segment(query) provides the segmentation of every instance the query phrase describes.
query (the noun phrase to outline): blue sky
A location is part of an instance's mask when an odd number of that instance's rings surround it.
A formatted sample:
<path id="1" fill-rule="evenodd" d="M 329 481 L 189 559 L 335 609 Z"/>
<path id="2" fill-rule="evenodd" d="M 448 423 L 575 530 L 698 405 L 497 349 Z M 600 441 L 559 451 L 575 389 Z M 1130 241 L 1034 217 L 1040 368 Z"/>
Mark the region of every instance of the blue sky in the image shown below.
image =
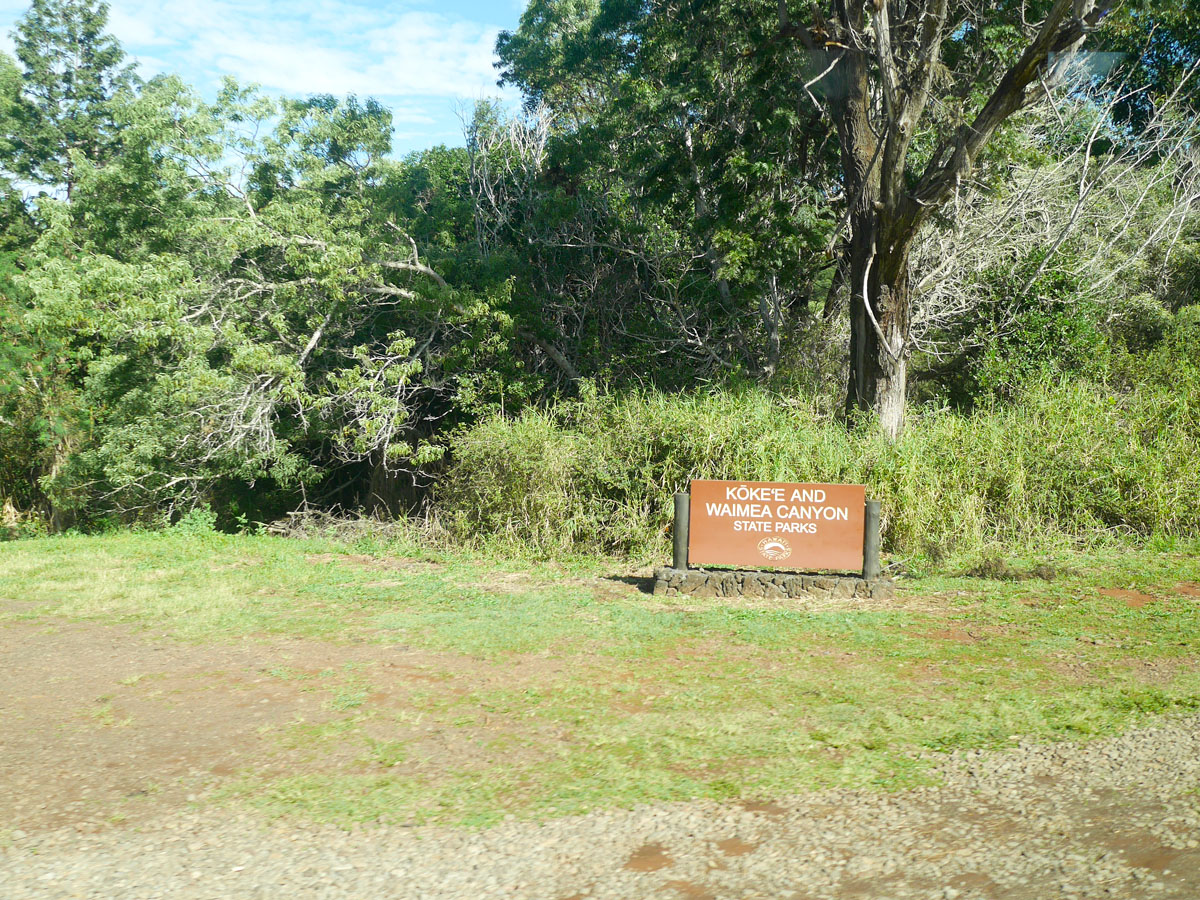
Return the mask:
<path id="1" fill-rule="evenodd" d="M 498 0 L 492 3 L 464 0 L 378 2 L 353 0 L 110 0 L 109 29 L 139 64 L 142 77 L 173 71 L 211 97 L 225 74 L 245 83 L 256 82 L 272 93 L 302 96 L 314 93 L 353 94 L 376 97 L 392 108 L 395 119 L 395 148 L 400 153 L 441 143 L 462 144 L 459 110 L 484 97 L 499 97 L 515 103 L 516 94 L 497 88 L 493 49 L 498 31 L 515 28 L 527 0 Z M 11 53 L 10 32 L 28 5 L 28 0 L 0 0 L 0 47 Z"/>

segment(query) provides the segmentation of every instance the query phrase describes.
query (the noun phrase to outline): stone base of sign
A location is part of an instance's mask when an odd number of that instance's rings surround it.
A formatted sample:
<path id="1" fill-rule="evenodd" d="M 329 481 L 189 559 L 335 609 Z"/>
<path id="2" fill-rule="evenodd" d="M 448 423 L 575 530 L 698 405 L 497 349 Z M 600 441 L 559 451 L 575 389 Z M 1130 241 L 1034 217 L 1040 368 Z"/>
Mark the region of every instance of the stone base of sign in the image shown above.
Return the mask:
<path id="1" fill-rule="evenodd" d="M 854 575 L 830 575 L 745 571 L 710 571 L 695 569 L 682 570 L 665 567 L 656 570 L 654 590 L 655 595 L 687 595 L 699 597 L 751 597 L 809 599 L 888 599 L 894 596 L 894 584 L 890 579 L 881 578 L 870 581 Z"/>

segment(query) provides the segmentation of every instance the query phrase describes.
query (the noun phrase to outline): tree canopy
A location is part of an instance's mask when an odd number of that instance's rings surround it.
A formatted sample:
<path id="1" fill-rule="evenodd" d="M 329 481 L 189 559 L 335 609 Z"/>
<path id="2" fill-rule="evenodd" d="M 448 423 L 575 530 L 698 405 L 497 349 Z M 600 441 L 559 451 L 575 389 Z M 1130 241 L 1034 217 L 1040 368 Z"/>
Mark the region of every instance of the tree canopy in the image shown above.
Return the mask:
<path id="1" fill-rule="evenodd" d="M 11 107 L 12 122 L 4 164 L 19 177 L 40 185 L 64 188 L 69 195 L 76 178 L 77 158 L 97 164 L 113 153 L 118 140 L 111 109 L 114 98 L 131 91 L 137 82 L 133 67 L 125 63 L 125 54 L 118 41 L 104 30 L 107 24 L 108 4 L 81 0 L 35 0 L 19 22 L 14 37 L 16 57 L 20 67 L 20 88 Z"/>
<path id="2" fill-rule="evenodd" d="M 478 103 L 460 146 L 394 157 L 390 110 L 369 97 L 276 98 L 230 81 L 208 100 L 172 76 L 140 81 L 106 26 L 107 7 L 91 0 L 35 0 L 15 32 L 16 59 L 0 58 L 0 497 L 62 528 L 115 520 L 161 520 L 209 503 L 227 519 L 270 516 L 305 502 L 402 510 L 425 503 L 458 431 L 483 418 L 590 392 L 757 385 L 857 426 L 899 435 L 906 409 L 1004 403 L 1041 376 L 1129 379 L 1131 355 L 1170 345 L 1198 283 L 1195 13 L 1056 1 L 980 5 L 927 0 L 859 4 L 533 0 L 516 30 L 498 38 L 498 77 L 523 93 L 521 111 Z"/>

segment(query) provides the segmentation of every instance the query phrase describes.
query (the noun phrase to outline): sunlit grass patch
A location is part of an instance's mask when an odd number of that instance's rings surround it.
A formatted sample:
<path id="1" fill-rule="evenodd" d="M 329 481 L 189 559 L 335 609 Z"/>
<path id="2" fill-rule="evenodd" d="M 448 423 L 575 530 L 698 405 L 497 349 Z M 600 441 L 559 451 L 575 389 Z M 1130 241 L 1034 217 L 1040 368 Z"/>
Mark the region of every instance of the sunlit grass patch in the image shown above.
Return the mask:
<path id="1" fill-rule="evenodd" d="M 303 717 L 263 732 L 268 745 L 295 755 L 300 769 L 282 778 L 251 766 L 221 796 L 247 800 L 275 813 L 342 821 L 491 822 L 504 815 L 542 816 L 657 800 L 763 798 L 828 786 L 900 788 L 926 781 L 940 751 L 1109 735 L 1146 716 L 1200 709 L 1200 600 L 1185 586 L 1200 582 L 1200 560 L 1177 549 L 1135 549 L 1059 559 L 1055 578 L 951 576 L 904 581 L 895 604 L 758 606 L 717 599 L 667 600 L 595 576 L 614 572 L 612 561 L 529 562 L 396 547 L 242 536 L 121 534 L 12 543 L 0 546 L 0 597 L 24 599 L 0 616 L 120 623 L 195 643 L 284 638 L 314 645 L 354 647 L 358 662 L 302 668 L 280 660 L 262 669 L 278 686 L 318 696 Z M 1032 561 L 1013 560 L 1012 570 L 1031 570 Z"/>

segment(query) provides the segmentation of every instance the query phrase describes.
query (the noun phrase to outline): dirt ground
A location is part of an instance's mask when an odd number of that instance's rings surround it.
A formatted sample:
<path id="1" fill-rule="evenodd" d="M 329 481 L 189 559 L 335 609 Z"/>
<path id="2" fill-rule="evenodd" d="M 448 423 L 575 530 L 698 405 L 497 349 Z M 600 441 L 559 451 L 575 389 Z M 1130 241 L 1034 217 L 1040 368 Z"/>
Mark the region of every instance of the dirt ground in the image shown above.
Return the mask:
<path id="1" fill-rule="evenodd" d="M 291 746 L 282 738 L 290 725 L 320 726 L 345 714 L 344 705 L 368 702 L 375 708 L 402 708 L 419 692 L 426 704 L 431 692 L 454 695 L 501 678 L 487 662 L 393 645 L 340 645 L 317 641 L 262 639 L 223 644 L 189 645 L 158 633 L 79 621 L 35 622 L 7 622 L 0 630 L 0 824 L 25 831 L 72 826 L 85 831 L 142 821 L 216 791 L 247 774 L 268 777 L 372 765 L 358 759 L 362 745 L 338 749 Z M 388 736 L 412 741 L 418 749 L 402 765 L 433 778 L 435 761 L 461 763 L 474 745 L 459 725 L 450 743 L 436 724 L 419 724 L 405 731 L 389 721 Z M 554 661 L 532 660 L 525 666 L 506 666 L 503 678 L 517 684 L 553 673 Z M 370 682 L 370 696 L 355 695 L 356 686 Z M 477 727 L 501 730 L 508 724 L 495 721 Z"/>
<path id="2" fill-rule="evenodd" d="M 232 643 L 188 644 L 151 629 L 42 618 L 4 622 L 0 638 L 0 837 L 72 830 L 83 835 L 126 831 L 132 837 L 242 779 L 391 766 L 433 780 L 448 762 L 460 768 L 490 738 L 515 726 L 502 718 L 451 726 L 418 717 L 398 735 L 395 716 L 387 719 L 388 734 L 417 749 L 400 762 L 362 756 L 362 746 L 292 744 L 280 738 L 299 722 L 319 729 L 360 704 L 396 711 L 428 705 L 430 696 L 450 699 L 487 685 L 531 686 L 560 674 L 561 661 L 534 656 L 501 666 L 474 658 L 386 644 L 337 644 L 315 640 L 254 638 Z M 1157 822 L 1156 802 L 1132 792 L 1105 790 L 1074 796 L 1071 789 L 1047 808 L 1037 834 L 1052 842 L 1056 833 L 1079 859 L 1120 859 L 1120 867 L 1087 877 L 1097 884 L 1123 885 L 1124 896 L 1200 897 L 1200 852 L 1190 834 L 1159 832 L 1139 823 Z M 917 845 L 933 847 L 944 873 L 958 834 L 985 829 L 986 844 L 1022 840 L 1022 812 L 1059 789 L 1055 776 L 1021 773 L 1032 789 L 987 803 L 922 795 L 910 803 L 924 812 L 928 833 L 908 835 Z M 742 803 L 755 818 L 755 840 L 730 833 L 708 847 L 715 873 L 773 847 L 780 860 L 792 858 L 784 814 L 814 818 L 817 809 Z M 675 852 L 647 834 L 611 876 L 657 878 L 640 896 L 722 897 L 675 873 Z M 1006 897 L 1005 889 L 964 869 L 945 897 Z M 879 878 L 871 874 L 858 894 L 854 879 L 842 878 L 842 896 L 878 897 Z M 1048 890 L 1065 862 L 1049 857 L 1037 878 Z M 769 884 L 768 876 L 747 870 L 745 884 Z M 613 882 L 613 896 L 634 896 L 638 889 Z M 846 860 L 854 860 L 857 837 L 846 837 Z M 23 612 L 19 601 L 2 601 L 4 612 Z M 1154 599 L 1121 595 L 1132 606 Z M 977 640 L 978 635 L 944 635 L 945 639 Z M 1036 883 L 1019 897 L 1040 897 Z M 830 836 L 840 817 L 831 811 Z"/>
<path id="3" fill-rule="evenodd" d="M 436 782 L 444 769 L 468 770 L 499 737 L 536 725 L 495 715 L 451 722 L 417 712 L 488 688 L 532 689 L 563 674 L 563 660 L 531 654 L 500 664 L 469 656 L 387 644 L 253 637 L 230 643 L 189 644 L 152 629 L 39 617 L 35 620 L 8 619 L 0 629 L 0 826 L 25 831 L 73 827 L 85 832 L 138 823 L 214 795 L 250 776 L 263 780 L 300 774 L 385 771 Z M 358 741 L 288 741 L 289 732 L 299 726 L 314 730 L 344 718 L 359 704 L 385 714 L 377 721 L 357 722 Z M 363 754 L 363 739 L 408 747 L 402 760 Z M 1155 599 L 1133 591 L 1104 591 L 1136 608 Z M 987 636 L 947 630 L 928 637 L 967 643 Z M 0 597 L 0 614 L 32 611 L 29 604 Z M 1200 587 L 1183 583 L 1175 592 L 1200 596 Z M 641 711 L 636 695 L 625 700 L 631 712 Z M 1166 678 L 1175 667 L 1163 660 Z M 904 602 L 920 607 L 919 597 Z"/>

